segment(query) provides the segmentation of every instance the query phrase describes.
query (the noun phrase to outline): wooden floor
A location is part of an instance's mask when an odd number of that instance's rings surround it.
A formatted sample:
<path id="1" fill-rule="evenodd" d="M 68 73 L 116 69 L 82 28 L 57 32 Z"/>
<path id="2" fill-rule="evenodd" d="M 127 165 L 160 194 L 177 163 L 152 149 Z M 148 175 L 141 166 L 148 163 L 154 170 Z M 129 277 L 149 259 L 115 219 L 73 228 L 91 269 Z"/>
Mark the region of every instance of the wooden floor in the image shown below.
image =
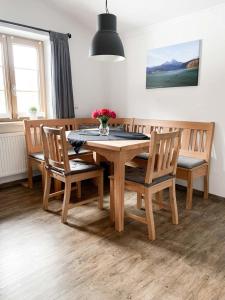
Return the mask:
<path id="1" fill-rule="evenodd" d="M 126 221 L 125 232 L 121 234 L 115 232 L 109 224 L 108 215 L 108 194 L 105 198 L 105 211 L 98 211 L 96 204 L 75 208 L 69 211 L 68 225 L 61 224 L 59 215 L 43 211 L 41 207 L 42 191 L 37 183 L 35 189 L 31 191 L 20 185 L 0 190 L 0 215 L 1 219 L 0 236 L 0 299 L 5 300 L 10 299 L 23 300 L 32 299 L 50 300 L 54 299 L 71 300 L 78 299 L 109 300 L 113 299 L 180 300 L 210 300 L 225 299 L 225 200 L 213 199 L 204 202 L 201 197 L 195 196 L 193 210 L 189 212 L 185 211 L 185 195 L 184 191 L 178 191 L 177 196 L 179 206 L 180 224 L 176 226 L 171 224 L 170 219 L 166 212 L 155 212 L 157 240 L 150 243 L 147 238 L 147 230 L 145 225 L 135 222 Z M 126 201 L 129 206 L 136 201 L 134 194 L 126 193 Z M 83 192 L 89 192 L 93 190 L 94 186 L 83 187 Z M 52 203 L 51 207 L 56 210 L 60 203 Z"/>

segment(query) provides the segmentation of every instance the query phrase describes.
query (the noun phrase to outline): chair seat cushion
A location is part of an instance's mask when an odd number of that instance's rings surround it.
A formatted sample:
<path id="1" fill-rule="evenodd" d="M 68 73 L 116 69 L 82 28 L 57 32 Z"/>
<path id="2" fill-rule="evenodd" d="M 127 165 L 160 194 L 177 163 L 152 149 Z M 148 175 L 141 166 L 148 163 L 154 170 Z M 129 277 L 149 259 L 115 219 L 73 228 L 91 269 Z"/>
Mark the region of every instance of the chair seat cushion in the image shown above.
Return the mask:
<path id="1" fill-rule="evenodd" d="M 178 162 L 177 166 L 182 168 L 191 169 L 195 167 L 199 166 L 205 163 L 206 161 L 203 159 L 194 158 L 190 157 L 183 156 L 179 156 L 178 158 Z M 148 158 L 149 154 L 145 152 L 136 156 L 136 158 L 142 159 L 144 160 L 148 160 Z"/>
<path id="2" fill-rule="evenodd" d="M 82 173 L 87 172 L 93 171 L 101 169 L 101 167 L 100 166 L 93 163 L 86 162 L 80 159 L 69 160 L 70 168 L 71 170 L 70 175 Z"/>
<path id="3" fill-rule="evenodd" d="M 80 150 L 78 154 L 76 154 L 73 148 L 70 148 L 68 151 L 69 158 L 70 156 L 74 156 L 78 157 L 82 155 L 89 154 L 93 153 L 89 150 L 83 149 Z M 31 157 L 41 161 L 44 161 L 44 154 L 41 152 L 38 152 L 30 154 Z"/>
<path id="4" fill-rule="evenodd" d="M 195 167 L 199 166 L 205 163 L 206 161 L 203 159 L 194 158 L 190 157 L 183 156 L 179 156 L 178 158 L 178 162 L 177 166 L 182 168 L 191 169 Z"/>
<path id="5" fill-rule="evenodd" d="M 145 185 L 145 186 L 150 187 L 157 184 L 167 180 L 171 179 L 175 177 L 174 175 L 168 175 L 153 179 L 152 183 L 148 184 L 145 183 L 145 180 L 146 170 L 145 170 L 141 168 L 137 168 L 126 166 L 125 172 L 125 180 L 134 182 Z"/>

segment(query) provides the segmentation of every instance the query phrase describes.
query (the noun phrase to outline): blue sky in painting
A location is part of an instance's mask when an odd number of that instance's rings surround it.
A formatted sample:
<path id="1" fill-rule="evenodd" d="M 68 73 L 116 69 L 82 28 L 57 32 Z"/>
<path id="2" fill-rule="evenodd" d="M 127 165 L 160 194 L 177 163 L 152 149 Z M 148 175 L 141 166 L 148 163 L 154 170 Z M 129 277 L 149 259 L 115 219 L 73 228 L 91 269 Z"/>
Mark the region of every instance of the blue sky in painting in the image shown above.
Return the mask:
<path id="1" fill-rule="evenodd" d="M 160 48 L 152 49 L 148 51 L 147 60 L 147 66 L 149 67 L 158 66 L 166 62 L 171 62 L 169 61 L 175 60 L 181 62 L 185 62 L 190 60 L 194 58 L 199 58 L 200 45 L 200 41 L 198 39 L 197 41 L 193 41 L 185 43 L 178 44 L 166 47 Z"/>

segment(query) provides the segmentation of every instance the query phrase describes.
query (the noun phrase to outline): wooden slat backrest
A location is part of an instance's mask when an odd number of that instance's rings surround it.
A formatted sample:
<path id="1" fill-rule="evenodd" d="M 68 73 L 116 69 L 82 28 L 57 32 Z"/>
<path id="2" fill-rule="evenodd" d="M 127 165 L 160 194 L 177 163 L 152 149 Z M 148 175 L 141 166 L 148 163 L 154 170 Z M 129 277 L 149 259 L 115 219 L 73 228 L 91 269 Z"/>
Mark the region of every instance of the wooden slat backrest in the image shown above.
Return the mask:
<path id="1" fill-rule="evenodd" d="M 66 174 L 71 172 L 70 171 L 69 160 L 68 156 L 67 147 L 67 143 L 65 133 L 65 129 L 64 127 L 56 128 L 52 128 L 41 125 L 42 141 L 43 145 L 43 149 L 46 167 L 49 169 L 57 170 Z"/>
<path id="2" fill-rule="evenodd" d="M 28 154 L 31 154 L 37 152 L 42 152 L 41 132 L 40 129 L 41 124 L 48 127 L 62 127 L 66 129 L 64 130 L 72 130 L 76 128 L 76 126 L 75 119 L 70 118 L 72 119 L 52 119 L 32 120 L 25 120 L 24 123 L 25 136 L 26 140 L 27 150 Z"/>
<path id="3" fill-rule="evenodd" d="M 171 132 L 177 130 L 182 130 L 180 155 L 204 159 L 208 162 L 210 160 L 212 144 L 215 124 L 212 122 L 197 122 L 183 121 L 161 120 L 155 120 L 151 119 L 147 120 L 143 119 L 134 119 L 134 129 L 136 132 L 151 133 L 153 130 L 159 132 Z"/>
<path id="4" fill-rule="evenodd" d="M 147 167 L 146 172 L 145 183 L 150 184 L 153 179 L 168 175 L 175 175 L 176 173 L 177 161 L 179 153 L 181 137 L 181 132 L 177 131 L 166 133 L 158 133 L 154 130 L 151 134 L 151 141 L 149 151 L 149 155 Z"/>
<path id="5" fill-rule="evenodd" d="M 119 126 L 123 126 L 124 130 L 127 132 L 132 132 L 133 130 L 133 120 L 135 119 L 131 118 L 118 118 L 114 119 L 110 119 L 109 122 L 109 126 L 115 127 Z"/>
<path id="6" fill-rule="evenodd" d="M 133 129 L 133 118 L 118 118 L 114 119 L 110 119 L 108 123 L 110 127 L 111 126 L 114 127 L 118 126 L 123 125 L 125 131 L 131 132 Z M 76 129 L 78 130 L 87 127 L 87 128 L 91 127 L 95 128 L 99 127 L 99 122 L 97 119 L 89 118 L 76 118 Z"/>
<path id="7" fill-rule="evenodd" d="M 96 128 L 99 126 L 99 121 L 95 119 L 91 118 L 77 118 L 75 119 L 76 125 L 76 130 L 83 129 L 91 127 Z"/>

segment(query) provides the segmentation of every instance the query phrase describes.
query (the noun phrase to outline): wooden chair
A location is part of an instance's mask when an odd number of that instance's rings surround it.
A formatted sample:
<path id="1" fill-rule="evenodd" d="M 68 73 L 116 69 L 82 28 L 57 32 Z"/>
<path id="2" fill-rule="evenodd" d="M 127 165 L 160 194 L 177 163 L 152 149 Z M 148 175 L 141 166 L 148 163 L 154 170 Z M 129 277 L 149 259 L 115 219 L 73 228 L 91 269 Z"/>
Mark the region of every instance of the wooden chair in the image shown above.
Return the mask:
<path id="1" fill-rule="evenodd" d="M 43 148 L 44 152 L 46 173 L 45 180 L 45 184 L 43 202 L 43 207 L 46 211 L 48 208 L 48 204 L 49 198 L 55 197 L 63 193 L 64 195 L 62 210 L 62 222 L 65 223 L 67 219 L 69 204 L 71 193 L 71 186 L 74 182 L 78 184 L 82 181 L 87 179 L 96 178 L 98 182 L 98 206 L 101 210 L 103 207 L 103 171 L 98 165 L 81 160 L 82 159 L 69 160 L 67 148 L 67 143 L 65 135 L 65 130 L 63 127 L 59 128 L 51 128 L 41 125 Z M 57 192 L 50 194 L 51 178 L 53 178 L 65 183 L 65 190 Z M 96 200 L 96 197 L 88 200 L 81 201 L 74 206 L 76 206 L 88 203 Z"/>
<path id="2" fill-rule="evenodd" d="M 152 195 L 161 191 L 169 187 L 170 202 L 172 217 L 172 224 L 178 224 L 178 217 L 175 187 L 175 177 L 180 144 L 180 131 L 170 133 L 158 134 L 152 131 L 147 168 L 147 169 L 129 167 L 129 166 L 126 167 L 125 182 L 125 189 L 127 189 L 136 192 L 138 201 L 141 201 L 143 194 L 144 196 L 146 217 L 144 218 L 127 212 L 126 216 L 142 223 L 147 224 L 148 230 L 148 236 L 150 240 L 155 240 L 156 237 L 152 204 Z M 110 215 L 111 221 L 114 221 L 114 179 L 112 175 L 110 178 Z"/>
<path id="3" fill-rule="evenodd" d="M 191 210 L 192 206 L 193 188 L 193 183 L 196 178 L 202 176 L 204 177 L 204 198 L 208 199 L 209 179 L 209 173 L 211 154 L 215 123 L 211 122 L 195 122 L 183 121 L 161 120 L 154 120 L 134 119 L 134 129 L 136 132 L 151 133 L 152 129 L 158 132 L 169 132 L 179 130 L 182 132 L 181 139 L 181 146 L 177 169 L 176 178 L 187 181 L 187 187 L 186 208 Z M 132 163 L 135 166 L 146 166 L 146 162 L 148 158 L 148 153 L 142 153 L 136 157 Z"/>
<path id="4" fill-rule="evenodd" d="M 40 128 L 41 124 L 51 127 L 63 127 L 67 130 L 75 130 L 77 126 L 76 123 L 76 119 L 46 119 L 42 120 L 25 120 L 24 123 L 25 138 L 26 142 L 27 155 L 28 177 L 28 185 L 31 189 L 33 185 L 33 167 L 35 166 L 41 171 L 42 177 L 42 186 L 44 187 L 45 178 L 44 177 L 44 158 L 41 139 L 41 132 Z M 70 158 L 75 158 L 79 157 L 88 161 L 93 161 L 93 155 L 91 151 L 87 150 L 81 150 L 79 154 L 75 154 L 73 148 L 68 144 L 68 153 Z"/>
<path id="5" fill-rule="evenodd" d="M 210 165 L 211 153 L 214 131 L 215 124 L 213 122 L 207 123 L 193 122 L 189 122 L 189 124 L 183 124 L 181 146 L 180 155 L 178 161 L 178 166 L 176 176 L 176 178 L 181 179 L 187 181 L 187 188 L 186 209 L 192 209 L 193 187 L 193 183 L 196 178 L 200 177 L 204 177 L 204 199 L 208 199 L 209 183 L 209 173 Z"/>

